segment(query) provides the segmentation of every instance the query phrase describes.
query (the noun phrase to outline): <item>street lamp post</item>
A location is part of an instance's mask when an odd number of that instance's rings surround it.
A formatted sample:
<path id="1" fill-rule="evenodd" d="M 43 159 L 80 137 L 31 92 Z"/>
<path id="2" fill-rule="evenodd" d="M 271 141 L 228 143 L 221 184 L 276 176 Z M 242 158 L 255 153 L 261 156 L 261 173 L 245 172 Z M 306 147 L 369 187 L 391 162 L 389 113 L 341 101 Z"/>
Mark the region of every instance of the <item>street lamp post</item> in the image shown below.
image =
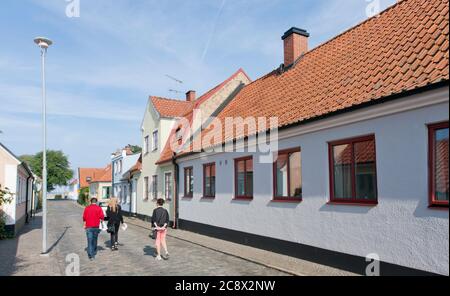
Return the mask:
<path id="1" fill-rule="evenodd" d="M 42 73 L 42 89 L 43 111 L 42 117 L 43 121 L 43 153 L 42 186 L 43 193 L 42 198 L 43 213 L 42 230 L 43 234 L 42 247 L 42 254 L 48 254 L 47 239 L 47 162 L 46 158 L 47 134 L 46 102 L 46 93 L 45 70 L 45 60 L 48 47 L 52 45 L 52 41 L 46 38 L 42 37 L 38 37 L 33 40 L 41 49 Z"/>

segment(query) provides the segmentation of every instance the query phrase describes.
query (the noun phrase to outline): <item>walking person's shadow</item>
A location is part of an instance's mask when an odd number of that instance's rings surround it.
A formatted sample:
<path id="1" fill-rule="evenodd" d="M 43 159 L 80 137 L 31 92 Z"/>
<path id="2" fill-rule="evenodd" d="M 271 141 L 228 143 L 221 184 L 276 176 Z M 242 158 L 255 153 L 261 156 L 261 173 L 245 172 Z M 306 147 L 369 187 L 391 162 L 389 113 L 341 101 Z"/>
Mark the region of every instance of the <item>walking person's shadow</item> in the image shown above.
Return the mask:
<path id="1" fill-rule="evenodd" d="M 156 250 L 155 248 L 150 246 L 145 246 L 147 247 L 144 247 L 143 251 L 145 256 L 149 256 L 156 257 Z"/>

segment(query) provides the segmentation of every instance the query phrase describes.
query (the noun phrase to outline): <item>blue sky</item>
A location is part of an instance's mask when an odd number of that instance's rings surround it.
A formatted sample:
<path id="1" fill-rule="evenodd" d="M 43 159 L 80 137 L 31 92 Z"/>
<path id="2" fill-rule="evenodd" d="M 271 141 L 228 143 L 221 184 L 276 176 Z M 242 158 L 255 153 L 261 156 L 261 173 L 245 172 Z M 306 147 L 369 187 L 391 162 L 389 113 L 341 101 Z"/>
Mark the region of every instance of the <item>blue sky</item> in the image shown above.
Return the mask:
<path id="1" fill-rule="evenodd" d="M 54 40 L 55 44 L 49 50 L 47 65 L 48 109 L 48 149 L 63 150 L 69 157 L 72 167 L 101 167 L 107 164 L 113 151 L 128 144 L 140 144 L 140 124 L 149 95 L 183 98 L 181 94 L 171 93 L 169 89 L 184 91 L 194 89 L 200 94 L 219 83 L 241 67 L 255 80 L 283 63 L 281 35 L 293 25 L 310 31 L 310 47 L 313 48 L 367 18 L 366 7 L 373 1 L 379 1 L 381 10 L 393 4 L 395 0 L 168 0 L 80 0 L 80 18 L 66 17 L 67 0 L 3 0 L 0 7 L 0 32 L 3 40 L 0 49 L 0 129 L 0 141 L 18 155 L 35 153 L 41 150 L 40 52 L 33 42 L 34 37 L 43 35 Z M 171 75 L 182 80 L 184 84 L 178 84 L 164 75 Z"/>

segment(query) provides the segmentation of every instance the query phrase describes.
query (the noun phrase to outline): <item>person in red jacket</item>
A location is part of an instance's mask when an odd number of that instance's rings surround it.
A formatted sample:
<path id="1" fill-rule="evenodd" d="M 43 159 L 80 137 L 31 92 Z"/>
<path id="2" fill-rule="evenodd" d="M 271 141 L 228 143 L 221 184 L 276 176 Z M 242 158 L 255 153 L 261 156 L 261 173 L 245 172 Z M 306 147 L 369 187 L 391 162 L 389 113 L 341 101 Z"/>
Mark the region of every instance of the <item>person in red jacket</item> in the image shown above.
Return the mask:
<path id="1" fill-rule="evenodd" d="M 104 214 L 102 208 L 97 205 L 98 200 L 95 197 L 90 200 L 91 204 L 85 208 L 83 215 L 84 227 L 86 232 L 88 245 L 87 250 L 88 256 L 90 260 L 94 260 L 97 253 L 97 246 L 98 236 L 100 232 L 100 224 L 104 219 Z"/>

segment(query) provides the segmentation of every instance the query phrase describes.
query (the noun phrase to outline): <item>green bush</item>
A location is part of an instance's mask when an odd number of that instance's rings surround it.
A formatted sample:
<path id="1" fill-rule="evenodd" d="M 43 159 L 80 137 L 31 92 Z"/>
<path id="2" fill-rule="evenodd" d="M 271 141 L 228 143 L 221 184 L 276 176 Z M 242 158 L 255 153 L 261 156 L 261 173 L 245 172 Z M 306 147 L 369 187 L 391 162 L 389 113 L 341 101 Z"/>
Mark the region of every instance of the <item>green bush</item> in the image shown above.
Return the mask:
<path id="1" fill-rule="evenodd" d="M 4 215 L 3 212 L 0 211 L 0 240 L 9 239 L 13 237 L 13 235 L 7 232 L 6 229 L 6 224 L 5 222 L 6 220 Z"/>
<path id="2" fill-rule="evenodd" d="M 87 206 L 88 205 L 89 193 L 89 188 L 84 188 L 80 190 L 78 198 L 78 203 L 83 206 Z"/>

